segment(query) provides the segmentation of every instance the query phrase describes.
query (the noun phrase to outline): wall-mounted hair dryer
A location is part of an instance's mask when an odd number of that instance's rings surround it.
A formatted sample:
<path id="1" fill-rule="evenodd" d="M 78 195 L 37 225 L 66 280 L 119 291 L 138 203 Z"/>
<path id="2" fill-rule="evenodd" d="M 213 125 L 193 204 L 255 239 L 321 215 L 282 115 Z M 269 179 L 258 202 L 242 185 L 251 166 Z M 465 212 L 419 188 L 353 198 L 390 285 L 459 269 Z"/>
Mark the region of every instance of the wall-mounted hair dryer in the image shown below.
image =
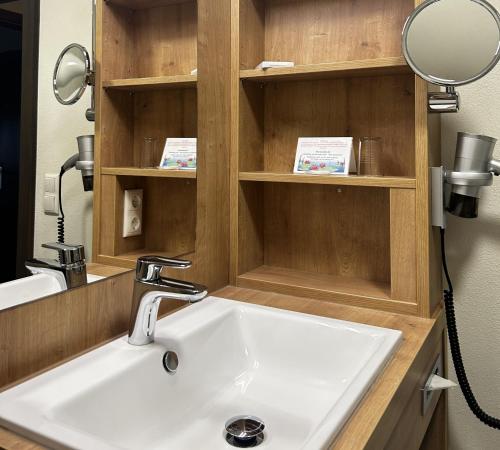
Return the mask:
<path id="1" fill-rule="evenodd" d="M 83 185 L 84 187 L 84 191 L 93 191 L 94 167 L 94 135 L 78 136 L 77 139 L 78 145 L 79 153 L 78 151 L 79 158 L 75 166 L 77 170 L 81 171 Z"/>
<path id="2" fill-rule="evenodd" d="M 445 181 L 452 186 L 451 195 L 446 210 L 454 215 L 465 218 L 476 218 L 478 215 L 478 207 L 481 187 L 492 185 L 492 175 L 500 176 L 500 161 L 492 159 L 492 155 L 497 139 L 482 135 L 476 135 L 462 132 L 458 134 L 454 166 L 453 171 L 445 171 Z"/>
<path id="3" fill-rule="evenodd" d="M 65 243 L 65 230 L 64 221 L 65 219 L 62 202 L 62 178 L 65 173 L 74 167 L 81 172 L 84 191 L 93 191 L 94 159 L 94 135 L 85 135 L 77 137 L 78 148 L 78 152 L 66 160 L 64 164 L 61 167 L 59 177 L 59 203 L 60 215 L 58 219 L 58 243 Z"/>
<path id="4" fill-rule="evenodd" d="M 92 191 L 93 189 L 94 154 L 94 135 L 77 136 L 78 149 L 78 153 L 70 157 L 61 167 L 61 171 L 60 175 L 62 175 L 69 170 L 74 167 L 81 172 L 84 191 Z"/>
<path id="5" fill-rule="evenodd" d="M 500 176 L 500 161 L 492 158 L 493 152 L 497 139 L 488 136 L 459 132 L 457 138 L 457 143 L 453 171 L 440 167 L 432 168 L 432 224 L 444 229 L 446 225 L 445 216 L 445 210 L 456 216 L 464 218 L 476 218 L 478 214 L 478 207 L 482 187 L 489 186 L 493 184 L 493 175 Z M 447 202 L 445 201 L 444 184 L 451 185 L 451 193 Z"/>
<path id="6" fill-rule="evenodd" d="M 464 218 L 476 218 L 478 214 L 478 208 L 481 188 L 493 184 L 493 175 L 500 176 L 500 161 L 491 158 L 497 139 L 488 136 L 465 133 L 458 134 L 454 166 L 452 171 L 446 170 L 441 167 L 432 168 L 432 226 L 440 226 L 442 263 L 448 287 L 444 292 L 444 299 L 450 349 L 458 381 L 467 404 L 476 417 L 485 424 L 495 429 L 500 429 L 500 419 L 489 414 L 481 408 L 473 392 L 468 379 L 462 357 L 454 308 L 454 291 L 446 260 L 445 241 L 445 210 L 456 216 Z M 445 201 L 444 188 L 445 184 L 452 186 L 448 204 L 445 209 Z"/>

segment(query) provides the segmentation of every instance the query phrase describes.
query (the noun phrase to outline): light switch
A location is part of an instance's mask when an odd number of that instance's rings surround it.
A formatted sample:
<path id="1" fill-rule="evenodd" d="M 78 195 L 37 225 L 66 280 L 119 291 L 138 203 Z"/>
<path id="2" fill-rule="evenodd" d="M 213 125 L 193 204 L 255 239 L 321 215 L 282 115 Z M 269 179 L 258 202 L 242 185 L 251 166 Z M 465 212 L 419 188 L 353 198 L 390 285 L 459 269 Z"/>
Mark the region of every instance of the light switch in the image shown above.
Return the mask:
<path id="1" fill-rule="evenodd" d="M 59 210 L 56 195 L 52 194 L 44 194 L 43 200 L 43 204 L 44 212 L 47 214 L 53 215 L 57 215 L 59 214 Z"/>
<path id="2" fill-rule="evenodd" d="M 52 215 L 59 215 L 59 183 L 58 185 L 59 178 L 59 174 L 45 174 L 44 179 L 44 186 L 43 207 L 45 214 Z"/>
<path id="3" fill-rule="evenodd" d="M 57 194 L 58 180 L 58 175 L 52 174 L 45 174 L 44 181 L 44 192 L 46 193 Z"/>

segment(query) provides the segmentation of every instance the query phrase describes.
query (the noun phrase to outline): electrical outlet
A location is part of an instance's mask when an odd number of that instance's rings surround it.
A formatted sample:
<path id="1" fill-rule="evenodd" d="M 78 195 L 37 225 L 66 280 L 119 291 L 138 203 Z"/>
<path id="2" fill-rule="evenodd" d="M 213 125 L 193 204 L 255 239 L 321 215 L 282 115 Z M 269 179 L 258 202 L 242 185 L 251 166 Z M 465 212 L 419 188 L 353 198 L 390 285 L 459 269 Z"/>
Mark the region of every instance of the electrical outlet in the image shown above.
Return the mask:
<path id="1" fill-rule="evenodd" d="M 59 174 L 45 174 L 44 179 L 44 186 L 43 207 L 45 214 L 52 215 L 59 215 Z"/>
<path id="2" fill-rule="evenodd" d="M 124 202 L 123 233 L 123 237 L 137 236 L 142 234 L 142 220 L 143 198 L 143 189 L 137 189 L 135 190 L 125 190 L 124 195 Z"/>

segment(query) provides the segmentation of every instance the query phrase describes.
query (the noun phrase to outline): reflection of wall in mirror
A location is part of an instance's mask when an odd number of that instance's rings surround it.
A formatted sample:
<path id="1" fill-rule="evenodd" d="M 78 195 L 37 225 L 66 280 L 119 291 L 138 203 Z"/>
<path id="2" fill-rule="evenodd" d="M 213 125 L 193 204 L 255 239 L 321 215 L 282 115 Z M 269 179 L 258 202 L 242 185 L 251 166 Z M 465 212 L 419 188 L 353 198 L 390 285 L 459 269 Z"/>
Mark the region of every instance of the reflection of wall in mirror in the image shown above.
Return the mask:
<path id="1" fill-rule="evenodd" d="M 85 120 L 85 111 L 90 105 L 90 88 L 86 91 L 82 99 L 74 105 L 65 106 L 58 103 L 52 91 L 52 75 L 59 53 L 69 44 L 75 42 L 85 46 L 89 51 L 92 47 L 92 0 L 40 0 L 40 38 L 39 61 L 37 168 L 34 252 L 36 257 L 54 257 L 53 251 L 41 249 L 41 243 L 57 240 L 57 218 L 43 213 L 43 178 L 45 173 L 59 173 L 60 167 L 67 158 L 78 151 L 76 137 L 80 135 L 94 133 L 94 124 Z M 80 171 L 70 170 L 63 178 L 63 203 L 66 220 L 66 242 L 85 245 L 87 260 L 90 260 L 92 245 L 92 193 L 83 191 Z"/>

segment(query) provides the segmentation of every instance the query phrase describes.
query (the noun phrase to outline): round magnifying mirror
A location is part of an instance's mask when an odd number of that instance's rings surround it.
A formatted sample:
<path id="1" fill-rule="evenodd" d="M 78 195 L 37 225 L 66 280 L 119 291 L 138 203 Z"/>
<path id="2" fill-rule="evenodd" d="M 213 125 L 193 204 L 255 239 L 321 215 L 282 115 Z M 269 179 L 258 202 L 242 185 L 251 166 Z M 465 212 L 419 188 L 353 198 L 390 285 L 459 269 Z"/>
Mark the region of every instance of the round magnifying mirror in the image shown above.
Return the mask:
<path id="1" fill-rule="evenodd" d="M 61 53 L 58 59 L 54 70 L 53 81 L 53 87 L 55 96 L 60 103 L 64 105 L 70 105 L 76 103 L 83 95 L 87 86 L 91 83 L 91 71 L 89 54 L 83 46 L 74 43 L 66 47 Z"/>
<path id="2" fill-rule="evenodd" d="M 408 18 L 403 30 L 403 53 L 412 70 L 426 81 L 443 86 L 458 86 L 472 82 L 484 76 L 496 65 L 500 57 L 499 49 L 500 41 L 500 16 L 494 7 L 484 0 L 425 0 Z"/>

